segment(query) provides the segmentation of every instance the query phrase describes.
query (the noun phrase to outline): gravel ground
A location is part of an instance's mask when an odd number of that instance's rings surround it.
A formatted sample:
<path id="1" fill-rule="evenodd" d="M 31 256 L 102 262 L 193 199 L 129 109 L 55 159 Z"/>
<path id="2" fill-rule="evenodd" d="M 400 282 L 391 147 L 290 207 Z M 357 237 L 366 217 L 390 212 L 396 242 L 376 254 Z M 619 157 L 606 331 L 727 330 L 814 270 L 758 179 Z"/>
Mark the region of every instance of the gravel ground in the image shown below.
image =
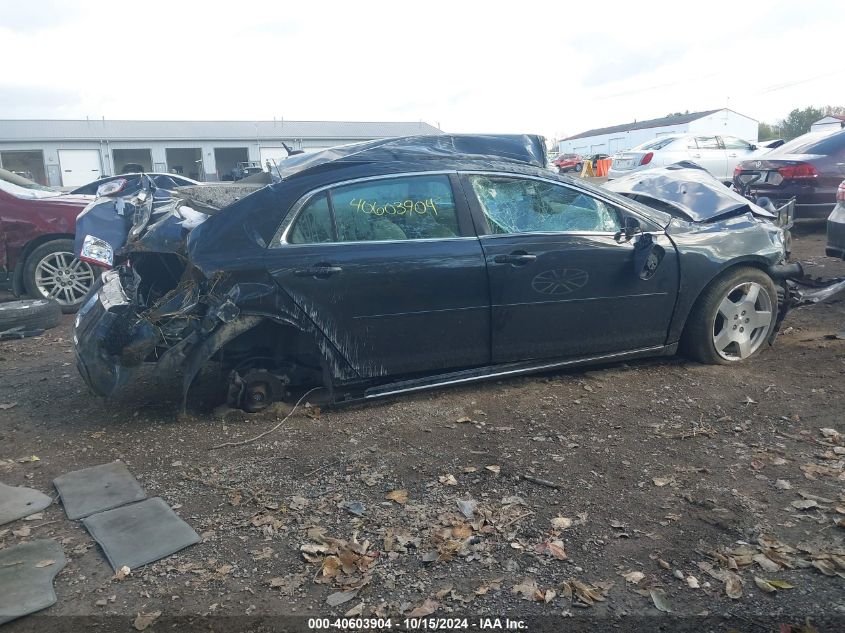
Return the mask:
<path id="1" fill-rule="evenodd" d="M 845 427 L 845 342 L 831 336 L 845 329 L 845 300 L 794 311 L 775 345 L 749 363 L 734 367 L 703 366 L 678 358 L 636 362 L 444 390 L 364 406 L 322 411 L 308 407 L 294 413 L 277 431 L 246 445 L 213 450 L 219 443 L 243 441 L 278 424 L 288 410 L 283 405 L 253 416 L 220 409 L 220 379 L 211 368 L 192 392 L 186 416 L 177 416 L 178 385 L 171 377 L 146 374 L 118 401 L 107 402 L 90 395 L 74 369 L 69 318 L 42 337 L 0 344 L 0 481 L 53 493 L 54 476 L 121 458 L 152 496 L 161 496 L 202 535 L 203 542 L 119 580 L 79 522 L 67 520 L 58 501 L 36 518 L 0 526 L 0 550 L 38 537 L 59 539 L 70 562 L 54 581 L 59 602 L 44 613 L 6 625 L 8 631 L 114 625 L 115 630 L 200 627 L 308 629 L 306 617 L 393 617 L 394 626 L 408 616 L 469 617 L 468 627 L 478 629 L 481 617 L 528 618 L 530 630 L 609 630 L 654 630 L 845 631 L 845 494 Z M 824 234 L 810 229 L 797 236 L 795 254 L 819 275 L 844 275 L 845 264 L 823 256 Z"/>

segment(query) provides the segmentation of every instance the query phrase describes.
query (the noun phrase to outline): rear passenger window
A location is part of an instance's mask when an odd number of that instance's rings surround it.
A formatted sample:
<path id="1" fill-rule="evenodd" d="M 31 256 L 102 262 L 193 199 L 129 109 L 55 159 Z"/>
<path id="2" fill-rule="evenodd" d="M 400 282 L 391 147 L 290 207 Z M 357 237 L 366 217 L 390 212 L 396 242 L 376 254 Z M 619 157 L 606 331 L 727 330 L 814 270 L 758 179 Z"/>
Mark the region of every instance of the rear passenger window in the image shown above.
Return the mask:
<path id="1" fill-rule="evenodd" d="M 288 242 L 292 244 L 305 244 L 335 242 L 334 233 L 327 195 L 322 193 L 311 200 L 297 217 L 289 234 Z"/>
<path id="2" fill-rule="evenodd" d="M 338 234 L 340 242 L 447 238 L 460 236 L 451 185 L 447 176 L 434 175 L 394 178 L 358 183 L 330 190 Z"/>
<path id="3" fill-rule="evenodd" d="M 711 137 L 699 136 L 695 138 L 699 149 L 720 149 L 719 143 L 717 137 Z"/>

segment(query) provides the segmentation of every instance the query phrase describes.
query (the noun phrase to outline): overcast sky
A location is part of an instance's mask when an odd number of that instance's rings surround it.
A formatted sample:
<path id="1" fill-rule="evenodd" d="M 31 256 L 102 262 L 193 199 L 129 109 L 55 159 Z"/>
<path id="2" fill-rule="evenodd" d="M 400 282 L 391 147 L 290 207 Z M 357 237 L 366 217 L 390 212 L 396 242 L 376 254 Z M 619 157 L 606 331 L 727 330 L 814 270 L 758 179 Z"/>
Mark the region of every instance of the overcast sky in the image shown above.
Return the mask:
<path id="1" fill-rule="evenodd" d="M 0 118 L 214 119 L 365 120 L 426 121 L 452 132 L 533 132 L 556 138 L 592 128 L 690 111 L 728 107 L 761 121 L 775 121 L 795 107 L 845 104 L 845 2 L 715 0 L 691 2 L 604 1 L 416 2 L 309 2 L 210 0 L 199 2 L 146 0 L 132 4 L 92 0 L 0 0 Z"/>

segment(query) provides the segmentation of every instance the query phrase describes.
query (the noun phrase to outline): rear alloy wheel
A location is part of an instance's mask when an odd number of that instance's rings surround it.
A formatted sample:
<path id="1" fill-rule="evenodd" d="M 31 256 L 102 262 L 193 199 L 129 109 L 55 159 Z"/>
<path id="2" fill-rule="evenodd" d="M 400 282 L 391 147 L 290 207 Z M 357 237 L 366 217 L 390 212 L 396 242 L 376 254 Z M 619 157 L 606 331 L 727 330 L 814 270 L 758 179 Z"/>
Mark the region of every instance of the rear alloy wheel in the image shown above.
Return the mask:
<path id="1" fill-rule="evenodd" d="M 35 249 L 28 257 L 24 269 L 24 284 L 30 296 L 51 299 L 57 302 L 64 313 L 71 313 L 77 310 L 93 285 L 96 275 L 91 265 L 78 259 L 73 253 L 73 239 L 59 239 L 44 244 Z"/>
<path id="2" fill-rule="evenodd" d="M 681 343 L 687 353 L 700 362 L 714 364 L 727 364 L 745 360 L 758 352 L 769 337 L 777 316 L 777 296 L 774 284 L 769 276 L 756 268 L 740 268 L 731 272 L 715 282 L 702 294 L 692 311 Z"/>

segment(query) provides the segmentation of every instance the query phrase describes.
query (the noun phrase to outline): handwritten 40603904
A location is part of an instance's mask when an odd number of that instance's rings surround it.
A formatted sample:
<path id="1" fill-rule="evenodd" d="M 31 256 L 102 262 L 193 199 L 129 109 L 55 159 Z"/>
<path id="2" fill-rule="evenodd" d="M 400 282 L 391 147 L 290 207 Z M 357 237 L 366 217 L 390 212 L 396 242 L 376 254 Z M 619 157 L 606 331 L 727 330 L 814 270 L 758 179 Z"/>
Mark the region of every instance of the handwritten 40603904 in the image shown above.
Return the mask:
<path id="1" fill-rule="evenodd" d="M 381 203 L 374 201 L 368 201 L 364 199 L 354 199 L 349 202 L 350 206 L 355 207 L 358 212 L 380 216 L 385 215 L 424 215 L 429 213 L 435 216 L 438 214 L 435 201 L 431 198 L 423 200 L 414 200 L 408 199 L 391 203 Z"/>

